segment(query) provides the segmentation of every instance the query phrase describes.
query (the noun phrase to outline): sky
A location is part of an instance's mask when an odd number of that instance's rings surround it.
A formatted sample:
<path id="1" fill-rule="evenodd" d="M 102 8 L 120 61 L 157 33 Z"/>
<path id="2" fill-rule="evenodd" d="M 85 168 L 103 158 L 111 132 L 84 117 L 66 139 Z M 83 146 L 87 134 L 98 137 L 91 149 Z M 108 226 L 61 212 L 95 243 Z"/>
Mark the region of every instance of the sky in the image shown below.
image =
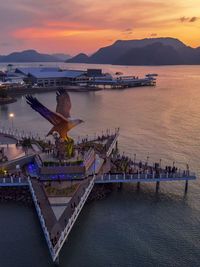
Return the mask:
<path id="1" fill-rule="evenodd" d="M 28 49 L 35 49 L 40 52 L 51 53 L 55 53 L 59 52 L 73 55 L 80 52 L 84 52 L 89 54 L 94 52 L 100 47 L 109 45 L 119 39 L 124 40 L 161 37 L 174 37 L 179 39 L 188 45 L 194 47 L 200 46 L 200 0 L 169 0 L 165 1 L 157 0 L 0 0 L 0 23 L 1 27 L 0 42 L 0 54 L 7 54 L 14 51 L 20 51 Z"/>

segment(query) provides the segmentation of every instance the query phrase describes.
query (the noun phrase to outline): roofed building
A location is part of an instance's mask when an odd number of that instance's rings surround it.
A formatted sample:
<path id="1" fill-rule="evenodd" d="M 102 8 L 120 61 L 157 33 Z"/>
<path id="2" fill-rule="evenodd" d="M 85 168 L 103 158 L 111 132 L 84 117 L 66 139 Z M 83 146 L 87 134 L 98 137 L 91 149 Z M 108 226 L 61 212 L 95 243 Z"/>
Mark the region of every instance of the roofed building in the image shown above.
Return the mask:
<path id="1" fill-rule="evenodd" d="M 4 82 L 7 75 L 5 75 L 7 74 L 2 71 L 0 71 L 0 81 Z"/>
<path id="2" fill-rule="evenodd" d="M 83 77 L 86 73 L 85 71 L 75 70 L 61 70 L 60 68 L 52 67 L 45 67 L 41 68 L 17 68 L 15 73 L 19 73 L 26 76 L 26 79 L 25 79 L 27 83 L 36 84 L 39 86 L 44 87 L 54 87 L 71 84 L 78 78 Z"/>

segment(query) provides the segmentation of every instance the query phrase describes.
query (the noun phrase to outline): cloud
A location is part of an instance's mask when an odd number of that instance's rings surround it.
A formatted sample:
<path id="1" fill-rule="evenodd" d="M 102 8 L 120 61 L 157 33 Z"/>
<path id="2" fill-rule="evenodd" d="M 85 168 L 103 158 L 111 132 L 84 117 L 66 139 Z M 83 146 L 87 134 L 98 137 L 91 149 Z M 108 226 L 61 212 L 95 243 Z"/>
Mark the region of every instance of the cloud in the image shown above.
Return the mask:
<path id="1" fill-rule="evenodd" d="M 186 17 L 184 16 L 180 18 L 180 21 L 183 23 L 187 22 L 186 23 L 188 22 L 191 23 L 196 22 L 199 18 L 195 16 L 191 17 Z"/>
<path id="2" fill-rule="evenodd" d="M 194 17 L 196 16 L 192 17 L 189 21 L 190 22 L 194 22 L 198 20 L 198 17 Z"/>
<path id="3" fill-rule="evenodd" d="M 153 33 L 149 36 L 154 37 L 155 37 L 159 34 L 156 33 Z"/>
<path id="4" fill-rule="evenodd" d="M 123 30 L 122 31 L 122 36 L 124 36 L 124 38 L 127 38 L 128 36 L 133 34 L 133 32 L 131 28 L 127 28 Z"/>
<path id="5" fill-rule="evenodd" d="M 126 28 L 128 29 L 123 30 L 123 32 L 132 32 L 132 29 L 130 28 Z"/>
<path id="6" fill-rule="evenodd" d="M 0 16 L 1 34 L 4 38 L 4 42 L 9 44 L 0 47 L 0 52 L 5 51 L 20 50 L 35 46 L 34 48 L 40 50 L 42 49 L 48 51 L 52 50 L 72 52 L 87 51 L 90 49 L 94 50 L 103 45 L 107 45 L 110 39 L 114 41 L 120 36 L 120 38 L 131 38 L 133 33 L 135 38 L 143 38 L 148 37 L 150 32 L 155 32 L 161 35 L 173 35 L 175 30 L 178 32 L 177 28 L 182 28 L 181 23 L 177 24 L 177 18 L 184 23 L 193 23 L 198 20 L 198 17 L 192 16 L 194 11 L 200 9 L 200 4 L 195 4 L 196 0 L 190 0 L 193 2 L 192 11 L 189 12 L 185 0 L 170 0 L 166 1 L 160 0 L 85 0 L 8 0 L 5 1 L 1 0 Z M 189 14 L 189 17 L 183 17 L 182 14 Z"/>

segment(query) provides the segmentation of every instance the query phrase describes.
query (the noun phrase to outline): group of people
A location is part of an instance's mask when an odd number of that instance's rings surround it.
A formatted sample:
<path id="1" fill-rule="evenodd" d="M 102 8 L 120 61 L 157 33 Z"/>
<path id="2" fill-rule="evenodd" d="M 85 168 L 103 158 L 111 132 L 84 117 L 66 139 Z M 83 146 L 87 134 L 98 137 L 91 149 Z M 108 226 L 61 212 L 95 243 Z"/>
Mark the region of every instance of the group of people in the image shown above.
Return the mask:
<path id="1" fill-rule="evenodd" d="M 112 165 L 111 166 L 111 172 L 114 173 L 138 174 L 146 174 L 152 176 L 158 177 L 163 176 L 168 176 L 168 177 L 176 175 L 180 176 L 184 176 L 189 175 L 189 167 L 187 163 L 186 170 L 182 172 L 180 172 L 182 171 L 175 166 L 175 162 L 174 161 L 172 166 L 167 165 L 165 168 L 161 168 L 161 163 L 157 163 L 157 162 L 150 166 L 147 161 L 144 163 L 141 161 L 137 162 L 126 156 L 117 154 L 117 155 L 112 158 L 111 161 Z"/>

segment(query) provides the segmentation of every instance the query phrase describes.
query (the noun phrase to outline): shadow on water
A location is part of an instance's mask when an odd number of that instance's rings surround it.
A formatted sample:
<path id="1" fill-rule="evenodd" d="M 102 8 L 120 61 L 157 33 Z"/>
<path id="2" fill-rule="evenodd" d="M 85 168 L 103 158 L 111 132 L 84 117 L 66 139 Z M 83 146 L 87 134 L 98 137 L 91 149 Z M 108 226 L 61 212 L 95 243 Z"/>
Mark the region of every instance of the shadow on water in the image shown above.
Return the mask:
<path id="1" fill-rule="evenodd" d="M 86 205 L 69 237 L 68 241 L 63 248 L 61 254 L 61 266 L 128 266 L 188 266 L 196 266 L 200 259 L 198 249 L 200 244 L 199 237 L 200 226 L 199 221 L 199 211 L 191 208 L 184 193 L 178 195 L 172 192 L 167 194 L 161 191 L 157 194 L 154 188 L 144 186 L 138 192 L 136 186 L 128 185 L 119 190 L 116 187 L 111 194 L 101 201 L 96 201 Z"/>
<path id="2" fill-rule="evenodd" d="M 98 201 L 93 201 L 86 205 L 80 215 L 69 237 L 60 254 L 60 266 L 81 267 L 121 266 L 125 267 L 134 266 L 164 266 L 185 266 L 189 267 L 198 266 L 197 264 L 200 260 L 199 250 L 200 242 L 199 234 L 200 230 L 199 211 L 192 208 L 189 202 L 190 194 L 184 196 L 184 191 L 177 193 L 175 189 L 169 192 L 163 185 L 157 194 L 155 190 L 155 185 L 152 186 L 141 184 L 139 191 L 136 184 L 125 184 L 120 190 L 117 186 L 113 186 L 112 192 L 103 199 Z M 35 210 L 16 203 L 1 203 L 0 232 L 1 239 L 0 244 L 0 266 L 6 267 L 17 266 L 21 267 L 31 266 L 49 267 L 53 266 Z"/>

